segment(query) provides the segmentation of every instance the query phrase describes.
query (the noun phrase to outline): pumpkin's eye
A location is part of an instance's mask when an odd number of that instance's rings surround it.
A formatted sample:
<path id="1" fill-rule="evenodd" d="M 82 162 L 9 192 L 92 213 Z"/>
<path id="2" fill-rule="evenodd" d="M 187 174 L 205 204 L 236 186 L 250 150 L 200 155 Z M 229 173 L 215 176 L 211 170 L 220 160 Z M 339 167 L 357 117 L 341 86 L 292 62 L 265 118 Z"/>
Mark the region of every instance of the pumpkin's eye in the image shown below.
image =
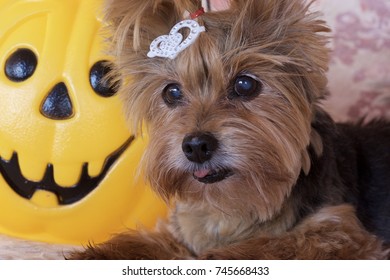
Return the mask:
<path id="1" fill-rule="evenodd" d="M 164 88 L 164 89 L 162 93 L 162 97 L 164 101 L 167 105 L 169 107 L 175 107 L 179 105 L 183 102 L 183 96 L 182 91 L 179 85 L 175 83 L 173 83 L 168 85 Z"/>
<path id="2" fill-rule="evenodd" d="M 119 86 L 119 82 L 113 82 L 111 78 L 106 76 L 112 71 L 112 67 L 110 66 L 110 62 L 106 61 L 97 61 L 92 67 L 90 71 L 90 82 L 91 86 L 95 92 L 99 95 L 103 97 L 110 97 L 116 94 L 118 90 Z"/>
<path id="3" fill-rule="evenodd" d="M 232 90 L 229 96 L 230 99 L 239 98 L 245 101 L 250 100 L 254 98 L 259 95 L 262 89 L 262 84 L 258 80 L 251 76 L 247 75 L 241 75 L 235 78 Z"/>
<path id="4" fill-rule="evenodd" d="M 5 73 L 8 79 L 14 82 L 21 82 L 26 80 L 31 77 L 34 73 L 36 69 L 37 65 L 37 57 L 34 52 L 30 50 L 25 48 L 21 48 L 16 50 L 5 62 Z"/>

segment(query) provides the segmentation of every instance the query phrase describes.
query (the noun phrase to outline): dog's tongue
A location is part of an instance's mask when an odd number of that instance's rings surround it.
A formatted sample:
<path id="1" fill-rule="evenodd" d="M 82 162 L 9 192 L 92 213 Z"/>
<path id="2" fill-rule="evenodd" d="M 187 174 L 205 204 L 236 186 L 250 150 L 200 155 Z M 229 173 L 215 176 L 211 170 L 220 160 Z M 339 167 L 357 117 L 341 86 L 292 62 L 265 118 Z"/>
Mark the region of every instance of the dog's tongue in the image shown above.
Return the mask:
<path id="1" fill-rule="evenodd" d="M 210 170 L 208 169 L 201 169 L 203 170 L 199 170 L 194 172 L 194 176 L 198 178 L 203 178 L 207 176 L 210 172 Z"/>

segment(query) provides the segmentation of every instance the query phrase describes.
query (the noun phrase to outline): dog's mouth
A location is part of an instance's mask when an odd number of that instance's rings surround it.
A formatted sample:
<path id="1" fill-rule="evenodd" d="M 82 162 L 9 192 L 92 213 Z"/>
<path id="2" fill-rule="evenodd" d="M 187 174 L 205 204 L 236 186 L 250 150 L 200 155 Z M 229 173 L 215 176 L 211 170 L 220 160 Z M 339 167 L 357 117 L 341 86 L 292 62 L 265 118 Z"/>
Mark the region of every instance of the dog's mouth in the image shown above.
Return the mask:
<path id="1" fill-rule="evenodd" d="M 31 181 L 24 177 L 22 173 L 18 158 L 18 154 L 14 152 L 10 160 L 6 160 L 0 157 L 0 173 L 11 188 L 20 196 L 27 199 L 31 199 L 36 191 L 41 190 L 47 191 L 56 195 L 58 200 L 59 205 L 68 205 L 76 202 L 82 199 L 94 190 L 101 182 L 105 177 L 112 166 L 129 146 L 134 139 L 133 135 L 129 139 L 107 157 L 99 175 L 91 177 L 88 173 L 88 164 L 87 162 L 83 164 L 81 174 L 78 182 L 74 185 L 70 187 L 63 187 L 56 183 L 54 177 L 54 167 L 52 163 L 47 164 L 46 171 L 41 181 Z"/>
<path id="2" fill-rule="evenodd" d="M 234 174 L 233 173 L 230 169 L 201 169 L 199 170 L 198 170 L 193 173 L 193 177 L 201 183 L 210 184 L 216 183 L 224 180 Z"/>

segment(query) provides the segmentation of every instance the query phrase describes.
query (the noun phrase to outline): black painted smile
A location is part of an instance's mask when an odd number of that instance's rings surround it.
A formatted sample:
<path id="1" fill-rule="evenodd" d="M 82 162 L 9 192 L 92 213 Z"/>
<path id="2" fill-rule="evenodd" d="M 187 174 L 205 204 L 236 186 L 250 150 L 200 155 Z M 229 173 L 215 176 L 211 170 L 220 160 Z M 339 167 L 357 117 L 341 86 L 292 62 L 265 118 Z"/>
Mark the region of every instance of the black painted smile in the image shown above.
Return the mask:
<path id="1" fill-rule="evenodd" d="M 18 194 L 22 197 L 30 200 L 37 190 L 43 190 L 51 192 L 57 196 L 59 205 L 68 205 L 76 202 L 82 199 L 96 188 L 105 177 L 111 167 L 129 146 L 134 139 L 134 137 L 130 137 L 126 142 L 106 158 L 103 168 L 99 175 L 92 177 L 88 175 L 88 163 L 84 163 L 79 181 L 74 185 L 70 187 L 62 187 L 55 182 L 54 175 L 54 168 L 52 164 L 48 164 L 42 180 L 38 182 L 28 180 L 22 175 L 17 153 L 15 151 L 9 161 L 8 161 L 0 157 L 0 172 L 9 186 Z"/>

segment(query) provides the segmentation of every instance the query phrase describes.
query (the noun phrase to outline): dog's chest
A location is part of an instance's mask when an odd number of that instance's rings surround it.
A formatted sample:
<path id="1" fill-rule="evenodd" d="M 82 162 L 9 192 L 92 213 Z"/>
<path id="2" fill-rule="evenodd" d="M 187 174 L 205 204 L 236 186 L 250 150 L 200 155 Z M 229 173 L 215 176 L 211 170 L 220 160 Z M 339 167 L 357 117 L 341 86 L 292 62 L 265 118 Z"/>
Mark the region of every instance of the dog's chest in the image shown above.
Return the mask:
<path id="1" fill-rule="evenodd" d="M 259 230 L 259 228 L 253 218 L 246 218 L 242 216 L 227 215 L 216 209 L 202 205 L 196 205 L 178 204 L 175 211 L 172 216 L 171 223 L 171 229 L 172 233 L 196 254 L 200 254 L 208 249 L 217 248 L 253 236 L 255 232 Z"/>

